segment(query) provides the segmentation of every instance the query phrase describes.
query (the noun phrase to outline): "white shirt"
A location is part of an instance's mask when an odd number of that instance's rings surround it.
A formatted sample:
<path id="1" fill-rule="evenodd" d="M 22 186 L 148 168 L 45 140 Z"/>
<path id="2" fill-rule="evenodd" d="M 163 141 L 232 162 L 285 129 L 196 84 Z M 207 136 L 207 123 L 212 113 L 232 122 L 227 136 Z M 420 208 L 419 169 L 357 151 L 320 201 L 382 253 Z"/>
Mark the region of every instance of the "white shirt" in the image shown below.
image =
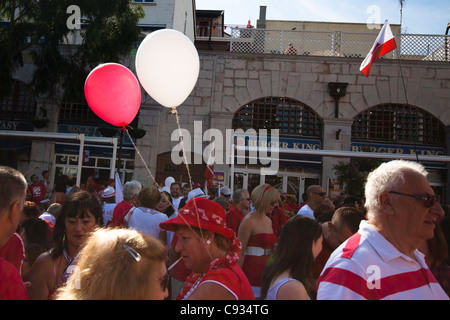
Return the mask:
<path id="1" fill-rule="evenodd" d="M 414 259 L 402 253 L 370 225 L 366 221 L 362 221 L 358 232 L 337 248 L 332 254 L 326 264 L 319 278 L 317 299 L 348 300 L 377 299 L 408 300 L 448 300 L 449 298 L 430 271 L 421 252 L 417 250 L 414 251 Z"/>
<path id="2" fill-rule="evenodd" d="M 185 198 L 182 196 L 180 196 L 180 197 L 176 199 L 174 198 L 172 198 L 172 203 L 175 208 L 176 211 L 178 211 L 179 206 L 181 199 Z"/>
<path id="3" fill-rule="evenodd" d="M 103 214 L 104 226 L 106 226 L 108 222 L 108 221 L 112 221 L 114 208 L 116 207 L 116 203 L 104 203 L 102 208 Z"/>
<path id="4" fill-rule="evenodd" d="M 129 228 L 132 229 L 149 234 L 157 239 L 159 239 L 160 234 L 161 230 L 159 224 L 168 220 L 168 216 L 156 210 L 142 207 L 137 207 L 134 211 L 129 221 Z"/>
<path id="5" fill-rule="evenodd" d="M 302 215 L 312 219 L 315 219 L 314 213 L 312 209 L 310 208 L 308 204 L 304 204 L 297 213 L 298 215 Z"/>

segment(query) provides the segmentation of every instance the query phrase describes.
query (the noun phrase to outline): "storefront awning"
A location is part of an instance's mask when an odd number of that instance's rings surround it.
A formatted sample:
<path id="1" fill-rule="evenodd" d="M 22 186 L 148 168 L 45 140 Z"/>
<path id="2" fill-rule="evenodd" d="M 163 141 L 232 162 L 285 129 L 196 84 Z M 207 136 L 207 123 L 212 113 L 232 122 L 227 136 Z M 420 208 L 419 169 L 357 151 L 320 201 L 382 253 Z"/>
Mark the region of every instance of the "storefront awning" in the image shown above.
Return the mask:
<path id="1" fill-rule="evenodd" d="M 117 138 L 97 137 L 85 136 L 84 134 L 68 133 L 42 132 L 28 131 L 0 130 L 0 136 L 7 137 L 12 137 L 25 139 L 32 140 L 51 141 L 60 142 L 70 142 L 79 143 L 78 171 L 77 178 L 77 185 L 80 185 L 83 159 L 84 144 L 86 143 L 107 145 L 109 144 L 113 145 L 113 154 L 112 158 L 115 159 L 117 155 L 117 148 L 118 140 Z M 110 177 L 113 178 L 115 170 L 115 161 L 111 161 L 111 172 Z"/>

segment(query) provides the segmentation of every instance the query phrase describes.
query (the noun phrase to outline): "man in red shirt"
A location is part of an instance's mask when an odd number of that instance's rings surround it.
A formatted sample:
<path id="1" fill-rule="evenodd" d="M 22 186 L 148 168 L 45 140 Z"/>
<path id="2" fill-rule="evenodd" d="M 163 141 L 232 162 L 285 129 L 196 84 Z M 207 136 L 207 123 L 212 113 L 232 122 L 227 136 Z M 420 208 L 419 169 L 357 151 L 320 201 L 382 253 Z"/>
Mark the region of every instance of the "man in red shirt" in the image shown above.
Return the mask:
<path id="1" fill-rule="evenodd" d="M 233 203 L 230 203 L 228 214 L 226 216 L 226 223 L 227 227 L 233 230 L 237 234 L 241 222 L 245 215 L 249 213 L 251 200 L 250 196 L 248 191 L 244 189 L 237 189 L 233 194 Z"/>
<path id="2" fill-rule="evenodd" d="M 322 236 L 323 234 L 322 250 L 316 258 L 314 262 L 313 275 L 315 279 L 318 279 L 322 271 L 332 252 L 342 243 L 357 232 L 361 221 L 366 219 L 363 214 L 355 208 L 351 207 L 342 207 L 337 209 L 333 215 L 331 221 L 329 221 L 322 223 Z"/>
<path id="3" fill-rule="evenodd" d="M 39 182 L 39 177 L 35 174 L 34 173 L 31 177 L 32 184 L 28 186 L 27 193 L 27 197 L 29 201 L 33 201 L 34 202 L 39 206 L 40 206 L 40 202 L 45 199 L 46 193 L 47 193 L 45 185 L 43 183 Z"/>
<path id="4" fill-rule="evenodd" d="M 111 224 L 108 226 L 115 227 L 121 227 L 124 218 L 129 211 L 134 205 L 137 201 L 137 197 L 140 192 L 142 188 L 141 183 L 135 180 L 133 180 L 124 184 L 123 189 L 123 201 L 119 202 L 114 209 Z"/>
<path id="5" fill-rule="evenodd" d="M 19 224 L 23 209 L 27 186 L 26 180 L 20 172 L 10 167 L 0 166 L 0 247 L 3 247 L 13 235 Z M 28 299 L 27 291 L 17 268 L 13 265 L 0 257 L 0 300 L 24 300 Z"/>

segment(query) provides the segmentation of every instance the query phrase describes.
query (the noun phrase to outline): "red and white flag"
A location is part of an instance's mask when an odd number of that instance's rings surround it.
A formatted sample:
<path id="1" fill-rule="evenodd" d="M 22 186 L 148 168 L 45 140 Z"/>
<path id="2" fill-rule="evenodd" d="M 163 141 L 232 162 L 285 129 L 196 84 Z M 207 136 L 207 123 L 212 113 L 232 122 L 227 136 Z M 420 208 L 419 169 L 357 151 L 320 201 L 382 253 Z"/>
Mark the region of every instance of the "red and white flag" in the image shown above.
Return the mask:
<path id="1" fill-rule="evenodd" d="M 379 59 L 380 57 L 393 50 L 397 48 L 394 37 L 392 33 L 391 29 L 387 20 L 386 20 L 373 46 L 368 54 L 362 63 L 360 67 L 360 71 L 367 77 L 369 76 L 372 63 Z"/>

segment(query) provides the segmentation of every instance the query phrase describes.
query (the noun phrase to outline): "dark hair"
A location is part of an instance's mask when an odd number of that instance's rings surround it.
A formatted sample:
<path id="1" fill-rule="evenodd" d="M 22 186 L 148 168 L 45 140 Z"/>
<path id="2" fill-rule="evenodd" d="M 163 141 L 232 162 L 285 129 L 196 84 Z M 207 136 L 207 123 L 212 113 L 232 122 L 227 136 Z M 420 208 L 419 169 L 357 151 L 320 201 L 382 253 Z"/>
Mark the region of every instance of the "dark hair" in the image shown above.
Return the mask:
<path id="1" fill-rule="evenodd" d="M 26 201 L 23 208 L 23 213 L 24 215 L 27 219 L 36 217 L 37 219 L 40 215 L 40 213 L 39 206 L 34 202 L 30 201 Z"/>
<path id="2" fill-rule="evenodd" d="M 175 212 L 175 208 L 171 205 L 162 213 L 164 213 L 169 217 L 171 217 L 174 212 Z M 161 194 L 164 194 L 167 198 L 170 203 L 173 204 L 173 200 L 171 195 L 170 193 L 166 191 L 162 191 Z"/>
<path id="3" fill-rule="evenodd" d="M 10 206 L 12 201 L 16 200 L 15 197 L 19 197 L 24 198 L 26 193 L 27 186 L 27 182 L 22 173 L 10 167 L 4 166 L 0 166 L 0 209 L 1 207 L 0 214 L 3 210 L 7 210 Z"/>
<path id="4" fill-rule="evenodd" d="M 63 175 L 58 177 L 56 182 L 55 183 L 55 191 L 58 192 L 62 192 L 66 193 L 67 189 L 68 176 L 67 175 Z"/>
<path id="5" fill-rule="evenodd" d="M 53 259 L 55 259 L 61 255 L 66 245 L 67 245 L 64 240 L 65 236 L 65 222 L 66 218 L 74 218 L 76 217 L 85 218 L 89 211 L 95 219 L 98 226 L 103 226 L 103 217 L 101 204 L 97 198 L 89 192 L 81 190 L 72 194 L 67 198 L 62 207 L 59 215 L 56 220 L 53 233 L 54 247 L 52 254 Z"/>
<path id="6" fill-rule="evenodd" d="M 320 224 L 314 220 L 300 215 L 296 215 L 287 222 L 282 228 L 278 242 L 271 260 L 266 266 L 263 273 L 261 291 L 261 298 L 265 300 L 269 287 L 273 280 L 287 270 L 290 270 L 290 276 L 303 284 L 310 298 L 315 300 L 316 296 L 316 283 L 313 277 L 314 256 L 312 250 L 313 241 L 317 241 L 322 234 L 322 229 Z"/>
<path id="7" fill-rule="evenodd" d="M 316 220 L 320 223 L 331 221 L 333 215 L 335 211 L 336 210 L 329 205 L 325 204 L 320 204 L 314 211 L 314 216 Z"/>
<path id="8" fill-rule="evenodd" d="M 364 214 L 362 213 L 354 207 L 339 207 L 335 212 L 332 217 L 331 221 L 338 231 L 342 230 L 342 226 L 346 226 L 352 231 L 350 232 L 355 233 L 358 231 L 361 220 L 365 220 Z"/>
<path id="9" fill-rule="evenodd" d="M 25 239 L 26 245 L 37 244 L 48 250 L 50 247 L 49 242 L 47 237 L 48 229 L 48 224 L 43 220 L 37 217 L 36 217 L 25 220 L 22 224 L 23 234 L 25 235 Z"/>

